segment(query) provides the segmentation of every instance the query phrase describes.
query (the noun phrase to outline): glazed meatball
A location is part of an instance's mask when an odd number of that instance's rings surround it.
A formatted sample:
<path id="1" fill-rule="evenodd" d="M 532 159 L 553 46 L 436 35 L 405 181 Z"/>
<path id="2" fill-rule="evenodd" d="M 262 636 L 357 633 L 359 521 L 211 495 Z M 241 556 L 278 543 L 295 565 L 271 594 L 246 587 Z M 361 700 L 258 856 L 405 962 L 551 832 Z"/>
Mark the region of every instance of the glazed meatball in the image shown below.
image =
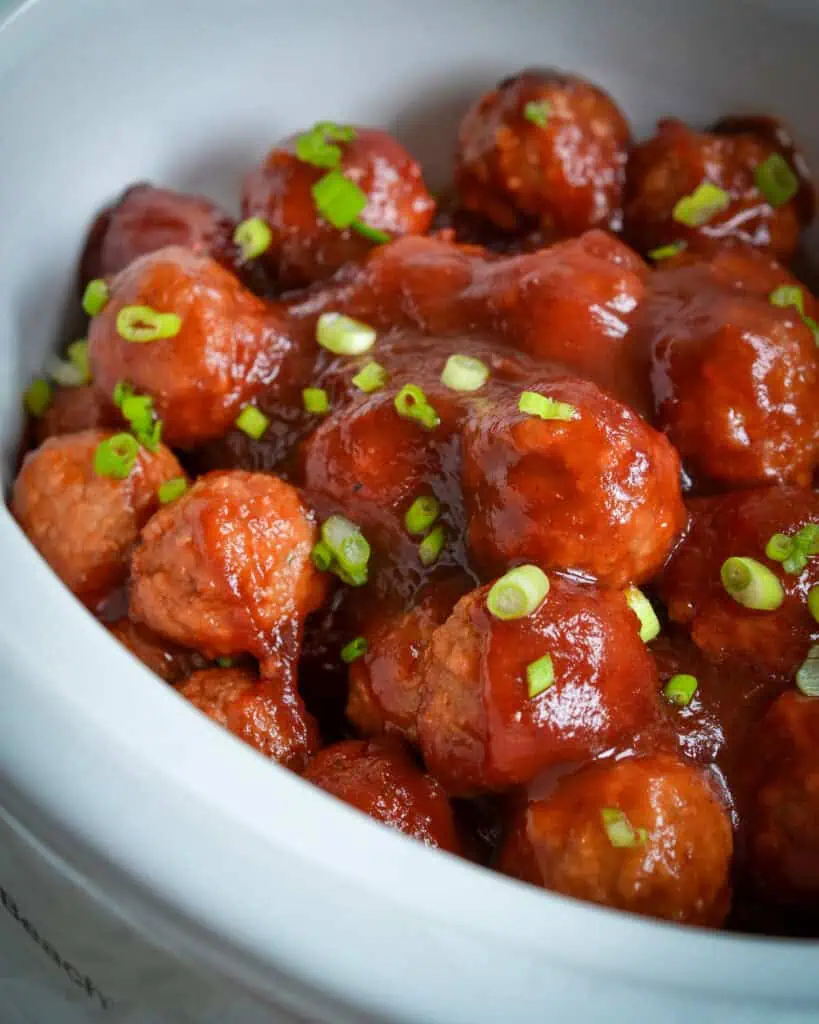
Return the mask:
<path id="1" fill-rule="evenodd" d="M 89 332 L 89 353 L 95 387 L 109 399 L 118 383 L 128 381 L 138 393 L 153 397 L 156 412 L 163 422 L 163 437 L 173 446 L 186 447 L 219 437 L 232 426 L 242 406 L 250 402 L 258 391 L 275 379 L 289 346 L 271 309 L 213 260 L 174 246 L 139 258 L 111 282 L 109 301 L 101 313 L 92 319 Z M 121 331 L 120 315 L 130 315 L 136 329 L 158 330 L 152 323 L 157 314 L 179 318 L 179 322 L 159 325 L 169 334 L 142 340 L 129 340 Z"/>
<path id="2" fill-rule="evenodd" d="M 748 814 L 748 854 L 756 886 L 769 900 L 815 911 L 819 904 L 819 700 L 790 691 L 777 699 L 763 719 L 749 749 L 756 784 Z"/>
<path id="3" fill-rule="evenodd" d="M 819 456 L 819 403 L 815 402 L 819 380 L 819 358 L 812 330 L 794 306 L 780 308 L 763 297 L 725 286 L 720 277 L 725 272 L 703 263 L 655 272 L 649 297 L 642 307 L 639 331 L 650 356 L 656 424 L 668 435 L 693 478 L 728 488 L 773 482 L 808 483 Z"/>
<path id="4" fill-rule="evenodd" d="M 262 258 L 283 286 L 296 287 L 328 278 L 346 262 L 364 259 L 374 242 L 351 226 L 340 230 L 322 216 L 312 190 L 328 172 L 326 168 L 316 166 L 297 157 L 298 136 L 293 136 L 271 150 L 261 165 L 247 174 L 242 191 L 242 216 L 261 218 L 269 226 L 273 237 Z M 436 206 L 424 183 L 420 168 L 400 143 L 385 132 L 366 128 L 328 125 L 328 141 L 340 149 L 340 164 L 336 170 L 366 193 L 367 203 L 359 218 L 365 227 L 393 236 L 425 233 L 432 220 Z M 337 129 L 353 137 L 346 141 L 332 136 Z M 323 134 L 320 123 L 310 130 L 309 135 Z"/>
<path id="5" fill-rule="evenodd" d="M 94 606 L 110 594 L 127 576 L 129 556 L 142 528 L 159 504 L 157 490 L 163 482 L 184 475 L 171 451 L 160 445 L 154 453 L 140 447 L 126 478 L 120 480 L 99 473 L 95 467 L 95 455 L 100 445 L 116 435 L 102 430 L 89 431 L 52 438 L 26 456 L 13 488 L 11 507 L 15 517 L 32 543 L 68 588 L 88 606 Z"/>
<path id="6" fill-rule="evenodd" d="M 377 608 L 365 618 L 361 633 L 367 641 L 367 651 L 349 666 L 349 693 L 346 712 L 348 718 L 361 734 L 371 736 L 396 732 L 412 742 L 417 742 L 417 717 L 421 699 L 421 663 L 434 630 L 445 622 L 458 598 L 467 588 L 466 578 L 459 575 L 431 583 L 425 587 L 409 609 Z"/>
<path id="7" fill-rule="evenodd" d="M 618 586 L 651 578 L 664 562 L 685 523 L 686 515 L 681 495 L 679 460 L 672 446 L 626 406 L 612 399 L 588 381 L 560 378 L 535 385 L 529 394 L 546 402 L 545 418 L 519 410 L 519 393 L 472 414 L 464 430 L 462 475 L 469 526 L 469 550 L 480 566 L 497 573 L 522 560 L 546 568 L 571 569 L 593 577 L 607 585 Z"/>
<path id="8" fill-rule="evenodd" d="M 35 420 L 34 433 L 37 444 L 42 444 L 47 438 L 77 433 L 96 428 L 113 427 L 117 425 L 118 417 L 111 401 L 90 385 L 78 387 L 55 387 L 49 406 L 42 415 Z"/>
<path id="9" fill-rule="evenodd" d="M 481 97 L 466 115 L 460 127 L 456 165 L 456 185 L 463 207 L 487 218 L 503 230 L 518 231 L 535 225 L 549 238 L 571 236 L 596 226 L 618 231 L 622 221 L 622 195 L 630 136 L 629 125 L 613 100 L 602 89 L 581 78 L 551 70 L 530 69 L 504 80 L 493 90 Z"/>
<path id="10" fill-rule="evenodd" d="M 166 641 L 142 625 L 133 622 L 127 617 L 121 617 L 107 626 L 110 633 L 135 657 L 159 677 L 170 684 L 177 684 L 196 670 L 205 668 L 206 664 L 205 659 L 197 653 Z"/>
<path id="11" fill-rule="evenodd" d="M 315 722 L 306 710 L 296 690 L 288 683 L 270 679 L 259 679 L 249 670 L 233 668 L 213 668 L 194 673 L 180 688 L 179 693 L 206 715 L 267 757 L 296 772 L 303 772 L 310 757 L 320 748 L 318 730 Z"/>
<path id="12" fill-rule="evenodd" d="M 499 867 L 504 872 L 560 893 L 615 908 L 671 921 L 719 927 L 729 910 L 732 831 L 728 814 L 703 772 L 669 756 L 637 757 L 594 764 L 560 780 L 548 798 L 530 802 L 518 815 L 500 857 Z"/>
<path id="13" fill-rule="evenodd" d="M 500 790 L 532 780 L 540 771 L 560 763 L 584 760 L 652 725 L 658 710 L 656 668 L 639 635 L 635 618 L 622 592 L 603 590 L 552 574 L 549 592 L 533 614 L 506 622 L 492 616 L 487 605 L 488 585 L 462 598 L 445 624 L 434 632 L 423 663 L 423 694 L 418 724 L 420 743 L 427 767 L 454 795 L 469 795 L 484 790 Z M 548 655 L 551 661 L 554 683 L 530 698 L 526 669 Z"/>
<path id="14" fill-rule="evenodd" d="M 711 250 L 727 239 L 736 239 L 765 250 L 786 262 L 794 256 L 801 229 L 812 219 L 812 201 L 809 187 L 798 183 L 796 193 L 782 205 L 772 206 L 756 184 L 756 169 L 771 157 L 787 161 L 794 175 L 805 167 L 800 157 L 795 160 L 789 146 L 783 146 L 767 132 L 753 131 L 695 132 L 676 119 L 659 121 L 657 135 L 633 149 L 628 162 L 625 204 L 625 233 L 630 242 L 642 253 L 678 240 L 690 247 Z M 691 218 L 677 204 L 707 182 L 726 193 L 724 208 L 715 212 L 703 211 L 704 222 L 692 225 L 682 222 Z"/>
<path id="15" fill-rule="evenodd" d="M 109 277 L 122 271 L 137 258 L 169 246 L 180 246 L 202 256 L 210 257 L 232 270 L 237 261 L 233 237 L 235 222 L 214 203 L 207 198 L 155 187 L 145 182 L 130 187 L 110 206 L 101 212 L 90 229 L 80 264 L 80 283 L 83 288 L 91 279 Z"/>
<path id="16" fill-rule="evenodd" d="M 819 626 L 807 608 L 807 594 L 819 581 L 819 557 L 809 558 L 801 572 L 792 573 L 765 555 L 766 546 L 775 533 L 793 537 L 804 525 L 819 524 L 819 495 L 807 489 L 786 487 L 756 489 L 690 501 L 691 528 L 660 580 L 660 592 L 667 605 L 670 618 L 687 626 L 696 645 L 714 662 L 740 662 L 768 674 L 790 676 L 803 661 L 812 642 L 819 640 Z M 753 558 L 775 575 L 782 589 L 782 603 L 774 610 L 757 610 L 740 605 L 723 587 L 719 570 L 729 557 Z"/>
<path id="17" fill-rule="evenodd" d="M 297 655 L 303 618 L 322 601 L 326 585 L 309 558 L 318 536 L 314 517 L 294 488 L 271 475 L 234 471 L 204 475 L 177 501 L 161 509 L 146 526 L 132 561 L 130 615 L 170 641 L 195 648 L 212 657 L 246 653 L 284 665 Z"/>
<path id="18" fill-rule="evenodd" d="M 323 750 L 311 761 L 305 773 L 306 778 L 326 791 L 386 825 L 421 841 L 427 845 L 458 854 L 460 848 L 448 800 L 441 786 L 431 776 L 423 774 L 400 744 L 386 740 L 361 741 L 351 740 L 338 743 Z"/>

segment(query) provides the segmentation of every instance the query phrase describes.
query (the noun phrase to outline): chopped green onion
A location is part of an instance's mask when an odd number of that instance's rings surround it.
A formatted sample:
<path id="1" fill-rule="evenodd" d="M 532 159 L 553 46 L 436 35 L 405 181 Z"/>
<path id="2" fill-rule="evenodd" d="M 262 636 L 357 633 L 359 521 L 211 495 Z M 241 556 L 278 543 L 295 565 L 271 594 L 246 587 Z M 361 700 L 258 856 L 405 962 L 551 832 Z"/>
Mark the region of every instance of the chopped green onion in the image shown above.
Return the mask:
<path id="1" fill-rule="evenodd" d="M 809 591 L 807 597 L 807 604 L 809 612 L 816 621 L 819 622 L 819 586 L 813 586 Z"/>
<path id="2" fill-rule="evenodd" d="M 376 340 L 377 334 L 374 328 L 366 324 L 338 312 L 325 312 L 319 316 L 316 326 L 316 341 L 326 350 L 339 355 L 360 355 L 372 348 Z"/>
<path id="3" fill-rule="evenodd" d="M 254 406 L 248 405 L 241 410 L 235 422 L 235 426 L 242 431 L 253 440 L 260 440 L 266 431 L 270 422 L 267 416 Z"/>
<path id="4" fill-rule="evenodd" d="M 803 314 L 802 317 L 803 321 L 808 328 L 812 331 L 816 345 L 819 346 L 819 324 L 812 318 Z"/>
<path id="5" fill-rule="evenodd" d="M 354 586 L 360 586 L 366 583 L 368 578 L 368 564 L 371 552 L 370 546 L 357 525 L 341 515 L 332 515 L 321 526 L 321 539 L 324 546 L 316 556 L 316 548 L 313 549 L 313 561 L 317 565 L 317 557 L 323 560 L 329 550 L 330 560 L 329 571 L 334 572 L 344 582 Z"/>
<path id="6" fill-rule="evenodd" d="M 648 838 L 648 832 L 643 828 L 634 829 L 625 813 L 617 808 L 601 808 L 601 814 L 602 824 L 612 847 L 618 848 L 631 849 L 645 844 Z"/>
<path id="7" fill-rule="evenodd" d="M 329 399 L 326 390 L 319 388 L 305 388 L 302 392 L 303 402 L 304 408 L 308 413 L 322 415 L 328 413 L 330 409 Z"/>
<path id="8" fill-rule="evenodd" d="M 653 249 L 648 252 L 648 257 L 654 261 L 659 262 L 674 257 L 687 248 L 686 242 L 682 241 L 676 241 Z"/>
<path id="9" fill-rule="evenodd" d="M 819 523 L 809 523 L 804 526 L 792 537 L 785 534 L 777 534 L 773 535 L 766 546 L 766 555 L 774 561 L 781 562 L 784 570 L 790 574 L 797 575 L 802 572 L 807 565 L 809 557 L 819 554 Z"/>
<path id="10" fill-rule="evenodd" d="M 355 129 L 351 126 L 338 125 L 332 122 L 318 122 L 296 139 L 295 148 L 296 156 L 302 161 L 321 168 L 334 168 L 339 166 L 341 159 L 341 149 L 332 142 L 349 142 L 355 138 Z"/>
<path id="11" fill-rule="evenodd" d="M 472 392 L 481 388 L 489 378 L 490 372 L 488 367 L 479 359 L 465 355 L 455 354 L 448 358 L 441 375 L 441 383 L 452 390 L 460 392 Z"/>
<path id="12" fill-rule="evenodd" d="M 723 563 L 720 574 L 722 583 L 728 594 L 738 603 L 748 608 L 758 610 L 774 610 L 780 606 L 784 599 L 784 591 L 778 578 L 765 566 L 752 558 L 740 557 L 730 557 Z"/>
<path id="13" fill-rule="evenodd" d="M 147 306 L 134 305 L 121 307 L 116 318 L 116 328 L 119 335 L 126 341 L 134 343 L 143 343 L 175 337 L 181 329 L 182 321 L 177 314 L 159 312 Z"/>
<path id="14" fill-rule="evenodd" d="M 530 101 L 525 104 L 523 110 L 523 115 L 525 119 L 538 127 L 545 127 L 548 121 L 551 110 L 551 104 L 545 100 L 540 100 L 536 101 Z"/>
<path id="15" fill-rule="evenodd" d="M 796 673 L 796 684 L 799 690 L 805 695 L 811 697 L 819 697 L 819 644 L 815 644 L 810 649 L 805 661 Z"/>
<path id="16" fill-rule="evenodd" d="M 353 221 L 351 225 L 352 229 L 362 236 L 377 244 L 383 244 L 392 240 L 390 234 L 383 230 L 372 226 L 363 221 L 360 218 Z"/>
<path id="17" fill-rule="evenodd" d="M 771 536 L 766 546 L 765 551 L 766 556 L 772 560 L 781 563 L 790 555 L 794 547 L 794 543 L 793 539 L 785 534 L 778 533 Z"/>
<path id="18" fill-rule="evenodd" d="M 174 501 L 180 497 L 185 493 L 188 487 L 187 481 L 185 477 L 177 477 L 166 481 L 159 486 L 157 493 L 160 504 L 164 505 Z"/>
<path id="19" fill-rule="evenodd" d="M 755 168 L 754 173 L 755 184 L 768 203 L 775 208 L 782 206 L 795 196 L 799 189 L 799 179 L 783 156 L 778 153 L 773 153 Z"/>
<path id="20" fill-rule="evenodd" d="M 367 206 L 367 195 L 360 187 L 338 170 L 331 170 L 310 188 L 319 214 L 337 229 L 349 228 Z"/>
<path id="21" fill-rule="evenodd" d="M 234 663 L 234 659 L 231 657 L 224 656 L 216 658 L 216 662 L 217 666 L 223 669 L 227 669 L 233 667 Z"/>
<path id="22" fill-rule="evenodd" d="M 678 200 L 673 209 L 672 216 L 675 221 L 689 227 L 699 227 L 709 222 L 715 216 L 723 211 L 730 205 L 731 197 L 726 191 L 710 182 L 706 181 L 697 186 L 693 193 Z"/>
<path id="23" fill-rule="evenodd" d="M 241 221 L 237 226 L 233 235 L 233 241 L 239 247 L 241 259 L 245 262 L 249 262 L 263 254 L 269 247 L 272 241 L 272 232 L 268 224 L 258 216 L 254 216 Z"/>
<path id="24" fill-rule="evenodd" d="M 796 546 L 808 556 L 819 554 L 819 523 L 809 523 L 800 529 L 794 538 Z"/>
<path id="25" fill-rule="evenodd" d="M 659 621 L 651 603 L 637 586 L 630 586 L 626 591 L 626 600 L 629 606 L 638 619 L 640 624 L 639 636 L 644 643 L 648 643 L 658 635 L 661 629 Z"/>
<path id="26" fill-rule="evenodd" d="M 60 386 L 70 388 L 83 386 L 89 382 L 91 378 L 88 356 L 88 343 L 84 338 L 70 344 L 66 352 L 67 360 L 55 359 L 50 366 L 50 374 L 53 380 Z"/>
<path id="27" fill-rule="evenodd" d="M 783 308 L 795 307 L 800 314 L 804 314 L 804 297 L 801 287 L 790 285 L 781 285 L 772 291 L 769 296 L 769 301 L 772 305 Z"/>
<path id="28" fill-rule="evenodd" d="M 90 280 L 84 291 L 82 298 L 82 307 L 86 314 L 90 317 L 98 315 L 104 308 L 108 301 L 110 293 L 108 286 L 102 278 Z"/>
<path id="29" fill-rule="evenodd" d="M 532 699 L 551 687 L 555 681 L 553 663 L 550 655 L 546 654 L 527 666 L 526 673 L 528 696 Z"/>
<path id="30" fill-rule="evenodd" d="M 347 643 L 341 650 L 341 658 L 345 663 L 350 664 L 365 654 L 368 648 L 368 643 L 365 637 L 359 636 Z"/>
<path id="31" fill-rule="evenodd" d="M 409 384 L 402 387 L 394 399 L 394 403 L 396 410 L 400 416 L 416 421 L 429 430 L 436 428 L 440 423 L 440 418 L 433 406 L 429 403 L 423 390 L 415 385 Z"/>
<path id="32" fill-rule="evenodd" d="M 518 406 L 519 411 L 525 414 L 535 416 L 548 421 L 569 421 L 577 418 L 577 411 L 574 406 L 531 391 L 523 391 L 520 396 Z"/>
<path id="33" fill-rule="evenodd" d="M 418 550 L 420 561 L 426 567 L 433 565 L 439 558 L 445 544 L 446 538 L 446 534 L 443 526 L 439 525 L 432 529 L 420 544 Z"/>
<path id="34" fill-rule="evenodd" d="M 104 440 L 97 446 L 93 459 L 93 467 L 97 475 L 119 480 L 127 478 L 136 462 L 139 451 L 139 445 L 136 439 L 129 433 L 119 433 Z"/>
<path id="35" fill-rule="evenodd" d="M 162 422 L 155 418 L 153 399 L 149 396 L 142 396 L 129 394 L 122 398 L 120 405 L 120 410 L 124 419 L 129 423 L 132 432 L 140 443 L 151 451 L 155 451 L 159 443 L 161 436 Z"/>
<path id="36" fill-rule="evenodd" d="M 384 367 L 374 361 L 370 361 L 355 375 L 352 378 L 352 382 L 357 388 L 366 393 L 371 393 L 381 389 L 386 385 L 388 378 L 388 374 Z"/>
<path id="37" fill-rule="evenodd" d="M 330 571 L 334 561 L 334 556 L 332 550 L 322 541 L 318 541 L 311 550 L 311 558 L 316 568 L 323 572 Z"/>
<path id="38" fill-rule="evenodd" d="M 490 614 L 501 620 L 513 620 L 529 616 L 535 612 L 548 594 L 550 585 L 548 576 L 536 565 L 523 565 L 511 570 L 493 584 L 488 593 L 486 603 Z"/>
<path id="39" fill-rule="evenodd" d="M 667 700 L 681 707 L 688 706 L 696 693 L 698 686 L 698 680 L 691 674 L 676 674 L 671 677 L 663 688 L 663 693 Z"/>
<path id="40" fill-rule="evenodd" d="M 408 532 L 413 535 L 423 535 L 433 525 L 440 513 L 440 504 L 434 496 L 425 495 L 417 498 L 413 501 L 405 516 L 405 525 Z"/>
<path id="41" fill-rule="evenodd" d="M 49 382 L 43 378 L 35 378 L 31 383 L 24 394 L 24 403 L 27 410 L 33 417 L 41 417 L 50 405 L 52 398 L 52 388 Z"/>
<path id="42" fill-rule="evenodd" d="M 116 383 L 112 397 L 114 403 L 117 407 L 121 407 L 123 400 L 128 397 L 135 394 L 133 387 L 128 381 L 123 380 Z"/>

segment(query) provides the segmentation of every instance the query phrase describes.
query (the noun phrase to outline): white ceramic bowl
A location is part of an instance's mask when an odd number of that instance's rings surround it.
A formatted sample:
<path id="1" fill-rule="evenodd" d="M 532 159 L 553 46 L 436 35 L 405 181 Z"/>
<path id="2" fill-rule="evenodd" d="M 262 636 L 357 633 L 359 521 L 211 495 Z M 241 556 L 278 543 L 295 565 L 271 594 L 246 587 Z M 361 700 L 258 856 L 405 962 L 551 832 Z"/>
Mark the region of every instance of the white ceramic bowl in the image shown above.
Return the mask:
<path id="1" fill-rule="evenodd" d="M 0 513 L 0 679 L 0 790 L 6 814 L 42 846 L 54 870 L 79 883 L 138 933 L 216 979 L 238 984 L 271 1004 L 294 1006 L 323 1019 L 466 1023 L 506 1020 L 764 1022 L 817 1020 L 819 999 L 818 946 L 709 933 L 641 920 L 536 891 L 394 835 L 269 763 L 203 719 L 121 650 L 63 589 L 2 509 Z M 235 207 L 241 173 L 277 138 L 322 117 L 369 122 L 392 128 L 423 161 L 433 184 L 446 179 L 456 124 L 468 101 L 506 71 L 537 63 L 579 70 L 611 90 L 641 133 L 665 112 L 703 123 L 724 112 L 762 109 L 791 118 L 814 166 L 819 168 L 819 120 L 815 117 L 819 15 L 816 3 L 690 2 L 670 5 L 654 0 L 443 2 L 220 0 L 34 0 L 10 17 L 0 32 L 0 402 L 4 484 L 8 487 L 20 422 L 20 391 L 62 333 L 80 242 L 93 211 L 129 182 L 140 179 L 203 191 Z"/>

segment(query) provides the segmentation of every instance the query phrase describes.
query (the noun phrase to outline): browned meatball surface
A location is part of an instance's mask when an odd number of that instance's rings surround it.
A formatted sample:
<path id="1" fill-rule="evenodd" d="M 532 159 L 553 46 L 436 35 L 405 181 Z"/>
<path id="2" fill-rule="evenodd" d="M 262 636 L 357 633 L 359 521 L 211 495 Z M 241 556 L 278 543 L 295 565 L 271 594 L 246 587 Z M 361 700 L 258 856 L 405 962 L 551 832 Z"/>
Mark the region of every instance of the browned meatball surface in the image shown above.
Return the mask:
<path id="1" fill-rule="evenodd" d="M 115 435 L 103 430 L 90 430 L 50 439 L 26 456 L 13 488 L 11 504 L 13 514 L 33 544 L 66 586 L 87 605 L 93 606 L 102 600 L 126 578 L 130 554 L 140 530 L 159 505 L 157 490 L 163 482 L 182 476 L 182 470 L 172 453 L 161 444 L 154 454 L 141 447 L 125 480 L 102 475 L 95 470 L 95 454 L 100 444 Z"/>
<path id="2" fill-rule="evenodd" d="M 273 235 L 262 259 L 281 284 L 292 288 L 328 278 L 345 263 L 365 258 L 374 240 L 352 227 L 337 228 L 321 214 L 312 190 L 328 172 L 328 168 L 316 166 L 297 156 L 298 136 L 292 136 L 271 150 L 261 165 L 246 176 L 242 194 L 242 216 L 262 218 Z M 332 126 L 353 137 L 347 141 L 333 138 L 331 144 L 340 148 L 338 167 L 334 169 L 364 192 L 367 202 L 358 219 L 368 228 L 390 237 L 424 233 L 431 223 L 436 206 L 424 183 L 420 168 L 403 146 L 386 132 L 363 127 Z M 309 133 L 319 132 L 317 125 Z"/>
<path id="3" fill-rule="evenodd" d="M 235 471 L 201 476 L 187 493 L 163 509 L 148 523 L 133 557 L 130 590 L 130 615 L 173 642 L 199 649 L 210 656 L 229 656 L 244 653 L 279 662 L 282 670 L 296 656 L 304 617 L 322 602 L 326 584 L 310 560 L 310 552 L 318 537 L 314 517 L 294 488 L 273 476 Z"/>
<path id="4" fill-rule="evenodd" d="M 206 661 L 202 656 L 191 650 L 166 641 L 141 624 L 135 623 L 127 617 L 121 617 L 107 626 L 110 633 L 140 661 L 149 669 L 166 682 L 175 685 L 195 671 L 206 667 Z"/>
<path id="5" fill-rule="evenodd" d="M 265 756 L 294 771 L 301 772 L 320 745 L 316 724 L 306 711 L 296 690 L 286 682 L 273 679 L 258 679 L 251 671 L 235 668 L 213 668 L 194 673 L 180 688 L 179 693 L 209 717 Z"/>
<path id="6" fill-rule="evenodd" d="M 620 228 L 622 219 L 621 205 L 630 135 L 629 124 L 611 97 L 600 88 L 579 77 L 552 70 L 528 69 L 504 80 L 478 100 L 466 114 L 460 127 L 456 165 L 456 186 L 463 206 L 509 231 L 535 225 L 548 237 L 563 237 L 579 234 L 590 227 Z"/>
<path id="7" fill-rule="evenodd" d="M 34 435 L 37 445 L 41 444 L 49 438 L 98 428 L 115 427 L 118 422 L 118 417 L 111 401 L 99 392 L 91 385 L 76 387 L 56 387 L 53 392 L 49 406 L 34 422 Z"/>
<path id="8" fill-rule="evenodd" d="M 305 773 L 307 779 L 333 795 L 388 826 L 419 840 L 427 845 L 458 853 L 460 848 L 448 799 L 442 787 L 430 776 L 420 770 L 399 743 L 387 740 L 358 741 L 349 740 L 328 747 L 312 759 Z"/>
<path id="9" fill-rule="evenodd" d="M 591 765 L 559 781 L 549 798 L 530 802 L 517 816 L 498 863 L 502 871 L 545 888 L 610 907 L 671 921 L 719 927 L 730 906 L 730 869 L 733 843 L 730 818 L 704 772 L 668 756 L 630 758 Z"/>

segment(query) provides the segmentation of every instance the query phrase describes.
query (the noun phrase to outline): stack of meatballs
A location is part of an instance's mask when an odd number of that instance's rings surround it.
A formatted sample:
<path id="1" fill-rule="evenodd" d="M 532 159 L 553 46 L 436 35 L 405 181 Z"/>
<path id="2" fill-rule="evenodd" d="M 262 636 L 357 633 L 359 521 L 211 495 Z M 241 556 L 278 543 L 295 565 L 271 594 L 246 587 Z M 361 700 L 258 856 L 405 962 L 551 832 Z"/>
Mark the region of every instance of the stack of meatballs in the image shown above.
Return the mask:
<path id="1" fill-rule="evenodd" d="M 819 934 L 819 497 L 812 487 L 819 456 L 819 307 L 794 272 L 802 231 L 813 218 L 813 193 L 803 159 L 782 124 L 769 117 L 726 117 L 704 132 L 668 118 L 647 142 L 634 143 L 626 117 L 604 90 L 572 74 L 528 69 L 502 81 L 467 110 L 460 126 L 452 193 L 434 199 L 414 158 L 387 132 L 324 120 L 275 146 L 243 182 L 239 222 L 206 198 L 142 184 L 132 185 L 92 224 L 79 267 L 88 332 L 27 391 L 29 444 L 10 498 L 16 520 L 56 574 L 121 643 L 191 704 L 263 755 L 410 837 L 554 891 L 669 921 Z"/>

